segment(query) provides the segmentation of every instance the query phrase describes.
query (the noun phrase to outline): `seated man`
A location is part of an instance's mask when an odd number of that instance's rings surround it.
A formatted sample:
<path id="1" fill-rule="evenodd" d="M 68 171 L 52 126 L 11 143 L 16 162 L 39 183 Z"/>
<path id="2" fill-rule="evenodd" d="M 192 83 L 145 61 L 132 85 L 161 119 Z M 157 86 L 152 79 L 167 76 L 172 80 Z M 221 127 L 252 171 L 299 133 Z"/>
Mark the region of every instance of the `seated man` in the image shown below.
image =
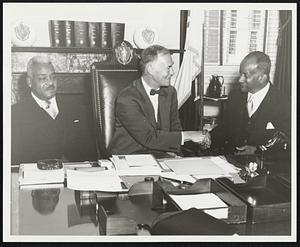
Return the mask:
<path id="1" fill-rule="evenodd" d="M 113 154 L 153 153 L 158 152 L 168 152 L 179 153 L 181 145 L 186 141 L 200 142 L 205 146 L 210 146 L 210 141 L 209 134 L 198 131 L 182 131 L 178 115 L 177 93 L 174 87 L 170 85 L 170 80 L 174 72 L 172 68 L 173 62 L 169 50 L 159 45 L 153 45 L 142 51 L 140 64 L 141 62 L 142 77 L 136 80 L 128 87 L 121 91 L 116 101 L 116 115 L 115 132 L 111 144 L 111 150 Z"/>
<path id="2" fill-rule="evenodd" d="M 12 122 L 11 136 L 12 164 L 17 164 L 27 162 L 37 162 L 38 160 L 52 158 L 62 158 L 69 161 L 73 161 L 96 160 L 96 155 L 95 148 L 91 136 L 90 129 L 87 124 L 86 110 L 77 102 L 72 97 L 56 95 L 57 85 L 57 81 L 53 65 L 49 59 L 45 57 L 36 56 L 30 59 L 27 68 L 27 84 L 31 91 L 30 96 L 12 106 L 11 118 Z"/>
<path id="3" fill-rule="evenodd" d="M 240 64 L 240 75 L 239 82 L 241 87 L 237 90 L 232 90 L 229 95 L 223 123 L 212 130 L 211 134 L 212 142 L 212 148 L 220 147 L 225 148 L 225 153 L 248 154 L 253 154 L 257 151 L 257 146 L 266 144 L 272 137 L 276 131 L 282 132 L 287 138 L 288 143 L 290 138 L 290 112 L 291 110 L 288 99 L 278 91 L 276 90 L 269 80 L 269 74 L 271 65 L 270 58 L 262 52 L 256 51 L 247 55 Z"/>

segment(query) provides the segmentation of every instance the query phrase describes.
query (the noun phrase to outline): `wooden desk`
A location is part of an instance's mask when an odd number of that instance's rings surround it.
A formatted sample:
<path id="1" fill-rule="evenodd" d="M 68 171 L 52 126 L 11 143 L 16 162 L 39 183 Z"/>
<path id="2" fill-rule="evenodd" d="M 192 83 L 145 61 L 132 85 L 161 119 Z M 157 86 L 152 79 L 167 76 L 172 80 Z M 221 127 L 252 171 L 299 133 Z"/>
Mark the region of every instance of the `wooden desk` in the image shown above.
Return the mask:
<path id="1" fill-rule="evenodd" d="M 40 202 L 36 203 L 34 196 L 33 189 L 24 189 L 20 190 L 18 186 L 18 172 L 11 172 L 12 183 L 11 190 L 12 194 L 11 209 L 11 235 L 79 235 L 88 236 L 92 235 L 96 236 L 100 235 L 99 226 L 95 215 L 95 211 L 89 210 L 81 211 L 76 204 L 74 191 L 64 187 L 49 189 L 51 192 L 48 199 L 43 198 Z M 146 194 L 142 195 L 137 195 L 133 197 L 119 196 L 110 211 L 117 216 L 125 216 L 136 221 L 137 224 L 148 224 L 150 227 L 154 219 L 159 216 L 162 212 L 152 210 L 152 194 Z M 291 234 L 291 220 L 285 221 L 255 224 L 237 224 L 236 226 L 240 235 L 278 235 L 287 236 Z"/>

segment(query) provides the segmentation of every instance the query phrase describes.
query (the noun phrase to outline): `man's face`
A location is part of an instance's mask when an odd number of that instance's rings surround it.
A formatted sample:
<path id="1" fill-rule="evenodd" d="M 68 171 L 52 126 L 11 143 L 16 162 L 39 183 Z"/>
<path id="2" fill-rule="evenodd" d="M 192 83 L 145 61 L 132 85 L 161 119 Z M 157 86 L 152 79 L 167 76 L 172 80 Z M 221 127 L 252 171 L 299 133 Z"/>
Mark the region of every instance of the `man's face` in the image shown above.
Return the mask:
<path id="1" fill-rule="evenodd" d="M 247 60 L 243 60 L 240 66 L 240 76 L 239 80 L 240 86 L 242 92 L 246 92 L 255 93 L 265 86 L 266 77 L 267 76 L 263 74 L 263 72 L 258 69 L 257 70 L 257 65 L 254 59 L 245 59 Z"/>
<path id="2" fill-rule="evenodd" d="M 173 76 L 174 72 L 172 67 L 174 63 L 172 59 L 170 54 L 159 54 L 157 58 L 153 61 L 151 62 L 150 67 L 151 65 L 150 73 L 155 83 L 156 81 L 157 87 L 164 86 L 169 86 L 171 81 L 171 77 Z"/>
<path id="3" fill-rule="evenodd" d="M 41 64 L 33 66 L 33 70 L 32 77 L 28 76 L 27 81 L 28 85 L 31 89 L 31 90 L 36 96 L 42 100 L 48 100 L 55 96 L 57 87 L 57 80 L 56 78 L 54 69 L 52 65 L 48 64 Z"/>

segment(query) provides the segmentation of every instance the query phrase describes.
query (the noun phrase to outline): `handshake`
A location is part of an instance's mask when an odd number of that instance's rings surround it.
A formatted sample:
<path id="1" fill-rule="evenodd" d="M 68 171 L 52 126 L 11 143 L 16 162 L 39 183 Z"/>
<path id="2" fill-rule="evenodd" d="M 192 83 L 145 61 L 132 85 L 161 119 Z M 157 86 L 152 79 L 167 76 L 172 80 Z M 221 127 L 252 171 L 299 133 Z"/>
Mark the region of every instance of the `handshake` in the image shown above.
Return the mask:
<path id="1" fill-rule="evenodd" d="M 196 143 L 200 144 L 200 146 L 204 149 L 206 149 L 210 147 L 211 143 L 211 138 L 210 133 L 206 130 L 202 130 L 204 131 L 186 131 L 182 132 L 183 134 L 184 143 L 186 141 L 192 141 Z"/>

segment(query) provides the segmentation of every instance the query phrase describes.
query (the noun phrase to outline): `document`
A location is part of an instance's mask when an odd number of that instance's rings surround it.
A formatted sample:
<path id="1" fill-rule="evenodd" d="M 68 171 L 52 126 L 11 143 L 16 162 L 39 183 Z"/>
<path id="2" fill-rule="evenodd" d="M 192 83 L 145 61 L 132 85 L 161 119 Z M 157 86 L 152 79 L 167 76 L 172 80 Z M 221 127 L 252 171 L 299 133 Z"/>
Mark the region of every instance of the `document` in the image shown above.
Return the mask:
<path id="1" fill-rule="evenodd" d="M 225 176 L 225 177 L 230 176 L 230 173 L 238 173 L 239 169 L 220 157 L 197 157 L 195 158 L 186 158 L 170 160 L 165 161 L 165 165 L 166 165 L 173 171 L 178 175 L 193 175 L 197 178 L 209 178 L 213 178 Z"/>
<path id="2" fill-rule="evenodd" d="M 120 176 L 131 175 L 160 175 L 162 170 L 160 165 L 157 161 L 153 156 L 154 155 L 146 154 L 139 154 L 135 155 L 113 155 L 111 159 L 115 167 L 115 169 Z"/>
<path id="3" fill-rule="evenodd" d="M 54 183 L 63 183 L 64 181 L 64 168 L 52 170 L 42 170 L 38 168 L 36 163 L 22 163 L 24 164 L 20 164 L 19 173 L 19 182 L 20 186 L 23 185 L 47 184 Z"/>
<path id="4" fill-rule="evenodd" d="M 183 210 L 187 210 L 191 208 L 194 208 L 201 209 L 206 213 L 218 219 L 224 219 L 228 218 L 228 205 L 224 202 L 216 195 L 213 193 L 202 193 L 201 194 L 197 194 L 175 195 L 170 195 L 170 196 L 175 203 Z"/>
<path id="5" fill-rule="evenodd" d="M 68 169 L 67 172 L 67 188 L 75 190 L 84 191 L 94 191 L 117 192 L 124 192 L 129 191 L 125 184 L 114 170 L 91 171 L 78 170 L 74 170 Z"/>

